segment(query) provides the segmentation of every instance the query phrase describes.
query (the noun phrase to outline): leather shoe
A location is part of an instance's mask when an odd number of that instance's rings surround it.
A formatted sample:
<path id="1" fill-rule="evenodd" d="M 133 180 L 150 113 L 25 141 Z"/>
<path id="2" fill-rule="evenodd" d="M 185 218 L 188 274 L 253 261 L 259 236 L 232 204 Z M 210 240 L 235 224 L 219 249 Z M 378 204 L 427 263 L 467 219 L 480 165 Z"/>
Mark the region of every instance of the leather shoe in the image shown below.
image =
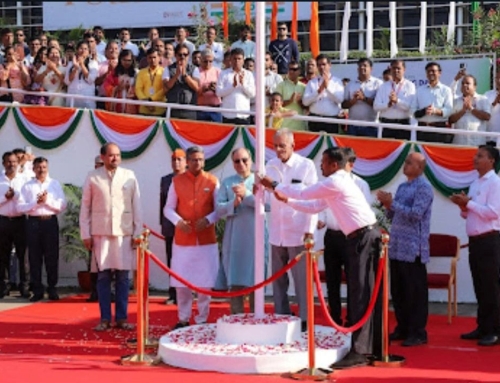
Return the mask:
<path id="1" fill-rule="evenodd" d="M 389 336 L 389 340 L 391 341 L 395 341 L 404 340 L 407 338 L 403 333 L 396 330 L 397 331 L 392 332 Z"/>
<path id="2" fill-rule="evenodd" d="M 460 338 L 466 340 L 477 340 L 482 339 L 482 335 L 478 328 L 468 333 L 461 334 Z"/>
<path id="3" fill-rule="evenodd" d="M 29 300 L 31 302 L 37 302 L 43 299 L 44 297 L 44 295 L 42 294 L 34 294 L 34 296 L 33 294 Z"/>
<path id="4" fill-rule="evenodd" d="M 409 337 L 401 343 L 402 346 L 406 347 L 419 346 L 417 345 L 427 344 L 427 338 L 411 337 Z"/>
<path id="5" fill-rule="evenodd" d="M 492 346 L 498 343 L 499 339 L 498 336 L 494 335 L 488 335 L 483 337 L 476 343 L 480 346 Z"/>
<path id="6" fill-rule="evenodd" d="M 182 328 L 187 327 L 189 326 L 189 322 L 179 322 L 174 326 L 173 330 L 176 330 Z"/>
<path id="7" fill-rule="evenodd" d="M 48 293 L 48 299 L 52 301 L 56 301 L 60 299 L 58 293 L 54 291 Z"/>
<path id="8" fill-rule="evenodd" d="M 353 351 L 350 351 L 343 359 L 338 362 L 331 364 L 330 368 L 339 370 L 344 369 L 359 367 L 366 366 L 368 363 L 368 359 L 363 355 Z"/>

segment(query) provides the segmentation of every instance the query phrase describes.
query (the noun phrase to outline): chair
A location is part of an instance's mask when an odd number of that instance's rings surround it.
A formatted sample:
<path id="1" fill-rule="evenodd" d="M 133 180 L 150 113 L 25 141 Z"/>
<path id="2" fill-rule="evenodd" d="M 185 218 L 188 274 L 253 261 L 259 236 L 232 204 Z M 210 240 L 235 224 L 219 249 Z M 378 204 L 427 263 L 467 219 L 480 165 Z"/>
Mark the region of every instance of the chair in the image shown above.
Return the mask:
<path id="1" fill-rule="evenodd" d="M 456 270 L 460 252 L 460 241 L 456 236 L 441 234 L 430 234 L 430 258 L 451 258 L 451 264 L 450 273 L 428 273 L 428 289 L 448 289 L 448 323 L 451 324 L 452 320 L 452 303 L 453 305 L 453 315 L 457 317 L 457 274 Z"/>

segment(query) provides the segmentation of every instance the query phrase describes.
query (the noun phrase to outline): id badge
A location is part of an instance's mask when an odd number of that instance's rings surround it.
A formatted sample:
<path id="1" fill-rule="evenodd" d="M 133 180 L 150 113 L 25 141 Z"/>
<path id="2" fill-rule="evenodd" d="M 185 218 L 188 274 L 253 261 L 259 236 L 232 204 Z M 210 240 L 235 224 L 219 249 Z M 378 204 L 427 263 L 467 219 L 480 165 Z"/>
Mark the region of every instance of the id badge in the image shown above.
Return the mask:
<path id="1" fill-rule="evenodd" d="M 152 86 L 149 90 L 150 97 L 151 96 L 153 96 L 155 92 L 153 87 Z"/>

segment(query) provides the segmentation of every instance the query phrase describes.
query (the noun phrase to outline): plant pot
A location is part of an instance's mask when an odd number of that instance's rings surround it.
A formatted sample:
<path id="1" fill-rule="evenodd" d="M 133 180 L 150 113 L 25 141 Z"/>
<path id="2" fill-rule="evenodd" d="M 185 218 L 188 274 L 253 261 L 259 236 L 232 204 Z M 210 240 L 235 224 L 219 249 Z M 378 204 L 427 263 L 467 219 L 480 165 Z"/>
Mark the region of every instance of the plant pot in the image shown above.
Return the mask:
<path id="1" fill-rule="evenodd" d="M 78 279 L 79 285 L 82 291 L 86 292 L 90 292 L 92 284 L 91 283 L 91 273 L 88 271 L 79 271 L 78 274 Z"/>

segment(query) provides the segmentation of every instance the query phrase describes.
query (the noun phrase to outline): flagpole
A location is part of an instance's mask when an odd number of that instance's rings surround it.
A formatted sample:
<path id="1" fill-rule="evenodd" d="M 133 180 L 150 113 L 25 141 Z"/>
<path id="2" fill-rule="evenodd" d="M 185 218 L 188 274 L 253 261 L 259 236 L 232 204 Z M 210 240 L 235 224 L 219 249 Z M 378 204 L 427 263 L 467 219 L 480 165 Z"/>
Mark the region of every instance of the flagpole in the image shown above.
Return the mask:
<path id="1" fill-rule="evenodd" d="M 256 23 L 256 28 L 255 32 L 256 40 L 255 77 L 256 82 L 255 111 L 256 138 L 255 163 L 257 174 L 265 174 L 265 118 L 265 85 L 263 80 L 265 76 L 265 54 L 266 50 L 265 43 L 266 36 L 265 31 L 266 23 L 265 12 L 266 2 L 255 2 L 256 11 L 255 15 Z M 255 284 L 264 280 L 265 254 L 265 231 L 264 192 L 262 186 L 259 186 L 258 191 L 255 196 Z M 260 318 L 264 317 L 264 289 L 260 289 L 255 292 L 255 317 Z"/>

